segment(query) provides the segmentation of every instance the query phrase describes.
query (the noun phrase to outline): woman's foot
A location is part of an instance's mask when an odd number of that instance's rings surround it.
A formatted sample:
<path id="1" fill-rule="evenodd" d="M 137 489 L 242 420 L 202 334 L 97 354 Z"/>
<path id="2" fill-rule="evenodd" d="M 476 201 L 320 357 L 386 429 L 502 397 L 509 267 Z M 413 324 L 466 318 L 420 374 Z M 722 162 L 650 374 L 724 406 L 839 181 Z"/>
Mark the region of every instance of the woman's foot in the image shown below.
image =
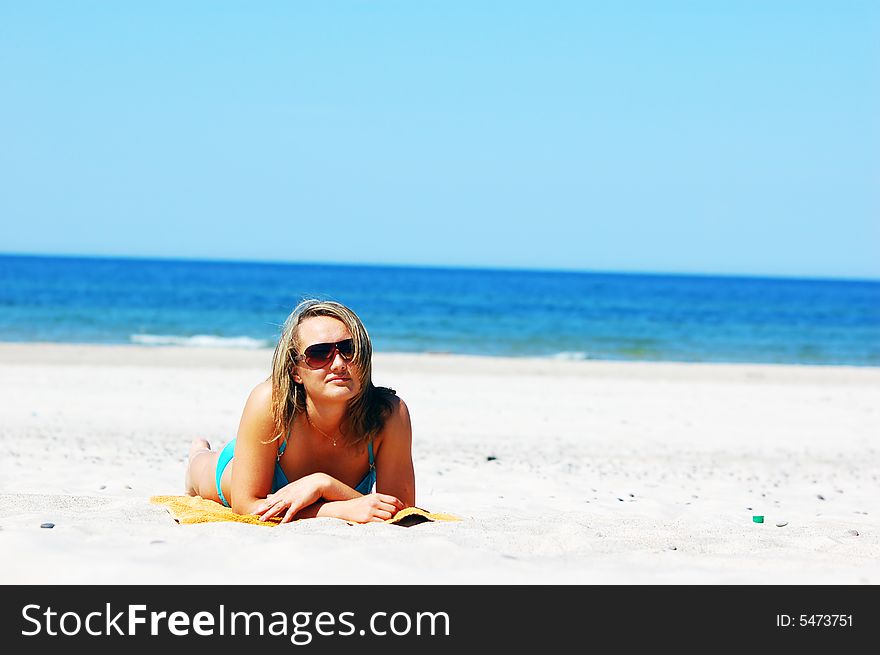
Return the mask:
<path id="1" fill-rule="evenodd" d="M 194 487 L 191 473 L 193 462 L 196 456 L 204 452 L 211 452 L 211 448 L 210 444 L 206 439 L 200 438 L 195 438 L 191 443 L 188 455 L 188 460 L 185 475 L 185 485 L 186 495 L 193 496 L 199 496 L 199 490 Z"/>

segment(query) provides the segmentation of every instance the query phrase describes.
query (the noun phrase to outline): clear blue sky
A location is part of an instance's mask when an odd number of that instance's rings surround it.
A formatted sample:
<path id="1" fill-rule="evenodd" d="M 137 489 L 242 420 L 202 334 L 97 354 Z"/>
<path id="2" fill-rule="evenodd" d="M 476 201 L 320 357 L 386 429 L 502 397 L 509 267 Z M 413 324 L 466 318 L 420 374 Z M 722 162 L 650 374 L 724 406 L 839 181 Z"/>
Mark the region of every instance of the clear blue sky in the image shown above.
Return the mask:
<path id="1" fill-rule="evenodd" d="M 0 252 L 144 256 L 632 271 L 729 273 L 880 278 L 880 3 L 875 1 L 557 2 L 18 2 L 0 8 Z"/>

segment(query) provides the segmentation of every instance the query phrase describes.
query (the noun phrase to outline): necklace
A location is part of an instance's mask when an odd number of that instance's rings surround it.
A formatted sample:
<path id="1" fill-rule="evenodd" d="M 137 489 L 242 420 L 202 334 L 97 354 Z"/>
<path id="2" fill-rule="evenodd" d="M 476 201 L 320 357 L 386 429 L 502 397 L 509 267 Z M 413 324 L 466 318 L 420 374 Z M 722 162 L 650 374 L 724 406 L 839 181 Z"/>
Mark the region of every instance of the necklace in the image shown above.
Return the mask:
<path id="1" fill-rule="evenodd" d="M 306 417 L 309 424 L 322 435 L 332 443 L 332 446 L 337 447 L 337 438 L 332 437 L 322 430 L 315 425 L 311 420 L 307 412 L 306 413 Z"/>

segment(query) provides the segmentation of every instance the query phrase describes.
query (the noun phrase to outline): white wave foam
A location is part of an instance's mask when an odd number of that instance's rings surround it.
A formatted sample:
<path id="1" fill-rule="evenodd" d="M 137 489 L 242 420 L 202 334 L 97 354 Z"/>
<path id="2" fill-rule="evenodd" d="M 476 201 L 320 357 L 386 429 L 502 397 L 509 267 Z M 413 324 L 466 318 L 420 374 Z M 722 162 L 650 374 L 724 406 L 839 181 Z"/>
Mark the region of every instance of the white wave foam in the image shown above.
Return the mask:
<path id="1" fill-rule="evenodd" d="M 249 349 L 254 349 L 267 347 L 270 345 L 266 341 L 243 336 L 237 337 L 222 337 L 211 335 L 199 335 L 189 336 L 169 335 L 131 334 L 130 338 L 131 342 L 136 344 L 154 346 L 168 345 L 188 347 L 240 348 Z"/>
<path id="2" fill-rule="evenodd" d="M 581 351 L 566 351 L 557 353 L 551 356 L 553 359 L 564 360 L 584 360 L 589 359 L 589 354 L 585 352 Z"/>

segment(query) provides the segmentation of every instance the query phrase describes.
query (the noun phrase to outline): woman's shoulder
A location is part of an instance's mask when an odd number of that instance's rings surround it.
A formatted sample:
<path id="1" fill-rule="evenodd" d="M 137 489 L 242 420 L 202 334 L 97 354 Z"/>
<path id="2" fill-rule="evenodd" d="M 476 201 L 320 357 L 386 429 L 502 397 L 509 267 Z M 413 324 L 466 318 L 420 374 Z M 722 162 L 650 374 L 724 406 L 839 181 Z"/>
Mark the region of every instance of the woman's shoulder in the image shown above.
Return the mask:
<path id="1" fill-rule="evenodd" d="M 409 409 L 407 405 L 401 397 L 393 393 L 389 399 L 392 409 L 392 416 L 397 417 L 409 417 Z"/>
<path id="2" fill-rule="evenodd" d="M 373 390 L 372 400 L 374 411 L 378 411 L 384 422 L 400 414 L 400 412 L 407 412 L 406 404 L 393 388 L 377 386 Z"/>
<path id="3" fill-rule="evenodd" d="M 390 409 L 385 421 L 383 433 L 390 431 L 398 433 L 401 429 L 409 431 L 411 424 L 409 409 L 405 401 L 399 396 L 393 393 L 388 396 L 387 400 Z"/>
<path id="4" fill-rule="evenodd" d="M 258 393 L 268 395 L 266 396 L 271 397 L 272 387 L 272 382 L 271 378 L 267 378 L 261 382 L 256 385 L 253 389 L 251 393 Z"/>
<path id="5" fill-rule="evenodd" d="M 271 408 L 272 396 L 272 384 L 270 378 L 254 386 L 248 398 L 248 405 L 252 404 L 257 407 L 264 407 L 270 410 Z"/>
<path id="6" fill-rule="evenodd" d="M 267 380 L 256 385 L 250 393 L 247 400 L 242 417 L 242 421 L 260 429 L 261 432 L 267 430 L 272 430 L 274 426 L 272 407 L 272 387 L 271 380 Z"/>
<path id="7" fill-rule="evenodd" d="M 377 403 L 383 407 L 383 413 L 393 410 L 396 411 L 398 404 L 402 401 L 395 390 L 391 388 L 382 386 L 373 386 L 372 402 Z"/>

